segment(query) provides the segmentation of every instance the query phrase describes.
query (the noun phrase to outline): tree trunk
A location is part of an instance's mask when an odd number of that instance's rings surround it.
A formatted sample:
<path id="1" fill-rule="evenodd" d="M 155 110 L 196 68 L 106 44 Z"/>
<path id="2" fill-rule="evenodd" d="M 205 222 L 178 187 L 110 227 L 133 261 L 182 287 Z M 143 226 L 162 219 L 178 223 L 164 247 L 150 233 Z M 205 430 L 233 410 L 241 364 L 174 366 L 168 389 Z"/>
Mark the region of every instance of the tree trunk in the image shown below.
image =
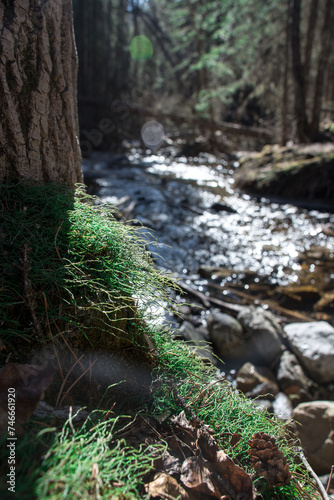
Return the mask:
<path id="1" fill-rule="evenodd" d="M 76 81 L 77 71 L 77 59 L 73 33 L 72 7 L 70 0 L 3 0 L 0 5 L 0 112 L 1 116 L 0 135 L 0 183 L 29 180 L 41 183 L 56 182 L 71 184 L 82 181 L 81 158 L 78 139 L 79 131 L 77 115 Z"/>
<path id="2" fill-rule="evenodd" d="M 296 138 L 299 142 L 309 142 L 309 137 L 308 122 L 306 112 L 305 78 L 301 61 L 300 44 L 300 14 L 301 0 L 290 0 L 290 42 L 292 62 L 292 68 L 294 83 L 294 107 L 296 130 L 295 134 Z"/>
<path id="3" fill-rule="evenodd" d="M 332 46 L 333 34 L 333 29 L 331 15 L 332 4 L 333 0 L 326 0 L 325 7 L 322 31 L 321 32 L 321 49 L 318 57 L 317 74 L 314 92 L 311 127 L 311 132 L 315 138 L 319 133 L 320 118 L 325 76 L 325 72 L 330 56 Z"/>
<path id="4" fill-rule="evenodd" d="M 311 66 L 311 60 L 314 40 L 315 36 L 316 28 L 318 13 L 318 6 L 319 0 L 312 0 L 311 2 L 308 19 L 308 24 L 306 36 L 306 42 L 304 58 L 304 72 L 305 76 L 309 75 L 310 70 Z M 307 98 L 308 90 L 307 86 L 308 82 L 307 80 L 305 83 L 305 98 Z"/>
<path id="5" fill-rule="evenodd" d="M 287 11 L 287 19 L 285 35 L 284 58 L 283 88 L 282 97 L 282 109 L 281 132 L 281 145 L 284 146 L 286 145 L 288 138 L 288 102 L 289 64 L 289 52 L 290 40 L 289 17 L 289 0 L 288 0 Z"/>

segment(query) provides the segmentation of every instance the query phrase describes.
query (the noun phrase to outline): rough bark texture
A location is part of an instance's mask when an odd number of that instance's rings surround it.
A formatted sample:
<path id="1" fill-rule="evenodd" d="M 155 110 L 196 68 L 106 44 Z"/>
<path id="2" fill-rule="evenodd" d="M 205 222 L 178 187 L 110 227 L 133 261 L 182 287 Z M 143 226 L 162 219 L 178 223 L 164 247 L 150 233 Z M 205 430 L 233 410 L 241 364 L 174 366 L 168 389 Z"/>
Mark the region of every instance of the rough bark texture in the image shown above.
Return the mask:
<path id="1" fill-rule="evenodd" d="M 0 183 L 24 180 L 30 180 L 44 183 L 49 182 L 74 183 L 82 181 L 81 160 L 78 138 L 79 132 L 77 113 L 76 78 L 77 74 L 77 58 L 74 39 L 71 0 L 2 0 L 0 9 Z"/>

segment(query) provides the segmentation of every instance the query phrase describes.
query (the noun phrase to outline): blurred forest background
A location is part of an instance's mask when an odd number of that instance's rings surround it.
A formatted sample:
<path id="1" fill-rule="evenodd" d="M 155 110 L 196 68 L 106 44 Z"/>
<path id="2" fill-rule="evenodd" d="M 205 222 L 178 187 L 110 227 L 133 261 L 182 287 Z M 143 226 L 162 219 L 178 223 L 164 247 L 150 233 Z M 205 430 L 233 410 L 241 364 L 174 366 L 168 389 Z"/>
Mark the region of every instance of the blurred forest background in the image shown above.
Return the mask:
<path id="1" fill-rule="evenodd" d="M 184 137 L 203 136 L 223 148 L 227 145 L 261 146 L 265 143 L 308 142 L 323 140 L 334 118 L 334 0 L 73 0 L 76 41 L 79 58 L 78 94 L 82 152 L 84 156 L 90 153 L 90 147 L 104 148 L 119 147 L 122 140 L 138 139 L 143 122 L 151 117 L 163 124 L 166 132 L 172 135 L 177 131 Z"/>

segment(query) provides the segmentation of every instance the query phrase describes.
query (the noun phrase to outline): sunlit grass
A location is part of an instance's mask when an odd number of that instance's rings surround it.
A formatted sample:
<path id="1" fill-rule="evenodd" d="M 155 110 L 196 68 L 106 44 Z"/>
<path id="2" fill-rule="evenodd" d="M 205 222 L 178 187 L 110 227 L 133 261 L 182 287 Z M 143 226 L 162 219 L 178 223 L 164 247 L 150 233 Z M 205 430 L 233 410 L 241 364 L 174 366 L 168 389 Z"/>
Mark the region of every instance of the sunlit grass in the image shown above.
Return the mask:
<path id="1" fill-rule="evenodd" d="M 79 186 L 76 191 L 58 186 L 2 186 L 0 190 L 0 210 L 3 221 L 0 237 L 1 248 L 0 261 L 3 271 L 0 313 L 3 319 L 1 337 L 3 344 L 1 354 L 4 363 L 10 352 L 11 361 L 25 362 L 31 351 L 47 344 L 69 348 L 71 352 L 82 345 L 105 354 L 119 349 L 129 351 L 134 346 L 139 359 L 149 356 L 154 375 L 150 401 L 140 405 L 140 409 L 158 420 L 167 419 L 185 409 L 189 417 L 192 413 L 212 428 L 221 447 L 251 474 L 247 443 L 255 432 L 267 432 L 276 438 L 288 459 L 292 473 L 307 487 L 307 477 L 294 462 L 294 455 L 285 426 L 239 393 L 227 382 L 216 378 L 216 369 L 205 364 L 183 342 L 173 340 L 170 331 L 161 329 L 146 312 L 153 304 L 166 306 L 170 301 L 167 285 L 174 286 L 170 277 L 158 271 L 154 266 L 138 229 L 118 222 L 111 206 L 100 205 Z M 143 498 L 142 479 L 152 466 L 154 450 L 141 443 L 135 448 L 117 438 L 120 422 L 116 406 L 112 414 L 96 413 L 81 426 L 75 427 L 71 418 L 62 428 L 50 427 L 50 422 L 28 423 L 23 426 L 24 433 L 18 440 L 18 491 L 21 499 L 110 498 Z M 300 498 L 293 483 L 290 487 L 272 489 L 262 493 L 268 498 Z M 231 445 L 232 434 L 238 434 L 241 438 L 236 446 Z M 1 446 L 1 457 L 6 464 L 6 448 Z M 56 361 L 61 364 L 61 354 Z M 4 478 L 5 468 L 1 472 Z"/>

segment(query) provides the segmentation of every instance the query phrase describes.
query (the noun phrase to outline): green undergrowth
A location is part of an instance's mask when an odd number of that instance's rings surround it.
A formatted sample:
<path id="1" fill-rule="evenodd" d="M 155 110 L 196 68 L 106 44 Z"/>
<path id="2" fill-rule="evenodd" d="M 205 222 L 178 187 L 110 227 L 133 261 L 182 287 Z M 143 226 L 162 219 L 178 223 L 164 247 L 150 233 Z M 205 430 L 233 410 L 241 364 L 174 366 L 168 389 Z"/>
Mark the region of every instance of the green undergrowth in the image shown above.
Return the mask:
<path id="1" fill-rule="evenodd" d="M 170 301 L 166 285 L 172 285 L 171 279 L 156 270 L 152 263 L 139 229 L 119 223 L 114 216 L 115 210 L 112 206 L 96 204 L 96 199 L 86 194 L 82 185 L 75 190 L 56 185 L 36 186 L 20 184 L 0 187 L 0 217 L 3 222 L 0 235 L 2 280 L 0 314 L 4 321 L 2 325 L 2 340 L 7 349 L 1 351 L 4 360 L 10 351 L 12 360 L 26 359 L 27 349 L 42 347 L 51 341 L 59 350 L 66 340 L 74 347 L 89 349 L 120 349 L 136 343 L 143 346 L 142 330 L 139 318 L 149 304 L 159 305 Z"/>
<path id="2" fill-rule="evenodd" d="M 248 442 L 256 432 L 265 432 L 276 438 L 281 450 L 287 458 L 292 476 L 302 485 L 303 489 L 310 494 L 316 494 L 310 498 L 318 498 L 318 493 L 308 475 L 296 460 L 296 452 L 294 448 L 294 436 L 289 432 L 288 424 L 272 416 L 255 402 L 248 399 L 238 391 L 226 380 L 217 378 L 216 368 L 203 363 L 202 359 L 191 351 L 185 342 L 172 340 L 170 333 L 166 332 L 153 332 L 161 369 L 156 379 L 155 403 L 152 412 L 158 418 L 162 415 L 171 416 L 189 408 L 188 417 L 194 412 L 199 419 L 213 430 L 215 437 L 225 452 L 243 466 L 251 476 L 254 472 L 251 467 L 248 453 L 249 447 Z M 258 487 L 264 498 L 269 500 L 273 498 L 296 499 L 301 497 L 296 488 L 293 480 L 290 486 L 266 488 L 264 483 L 260 481 Z M 232 445 L 232 435 L 238 436 L 239 442 Z"/>
<path id="3" fill-rule="evenodd" d="M 224 380 L 217 380 L 215 370 L 202 362 L 183 342 L 173 340 L 170 329 L 162 329 L 147 311 L 170 303 L 168 286 L 175 286 L 169 276 L 158 271 L 152 263 L 139 229 L 119 222 L 112 207 L 98 204 L 96 199 L 87 195 L 80 185 L 76 190 L 54 185 L 38 186 L 21 184 L 0 187 L 0 217 L 3 222 L 0 235 L 0 264 L 2 271 L 0 314 L 2 318 L 0 352 L 1 366 L 8 360 L 23 363 L 32 361 L 37 364 L 46 357 L 54 365 L 56 375 L 52 385 L 46 392 L 46 400 L 52 404 L 78 404 L 94 411 L 82 425 L 70 418 L 65 424 L 32 417 L 24 426 L 17 443 L 17 498 L 58 500 L 67 498 L 96 499 L 100 498 L 125 499 L 144 498 L 143 477 L 153 466 L 153 458 L 164 450 L 163 441 L 153 446 L 139 442 L 134 447 L 118 436 L 124 425 L 124 409 L 119 401 L 113 401 L 114 388 L 121 386 L 123 376 L 131 372 L 131 366 L 145 365 L 150 370 L 148 397 L 140 399 L 127 413 L 129 429 L 136 412 L 168 422 L 169 418 L 185 410 L 189 419 L 193 411 L 205 424 L 210 426 L 222 448 L 251 474 L 247 443 L 255 432 L 267 432 L 276 438 L 289 461 L 292 473 L 306 489 L 309 481 L 294 460 L 294 452 L 285 426 L 248 400 Z M 94 362 L 105 375 L 121 359 L 124 366 L 117 380 L 107 378 L 105 384 L 113 387 L 105 400 L 94 384 L 94 372 L 90 368 L 88 380 L 82 379 L 82 393 L 70 389 L 79 387 L 78 379 L 66 379 L 74 364 L 82 363 L 89 352 L 89 368 Z M 300 498 L 293 484 L 291 486 L 263 491 L 264 498 Z M 95 391 L 101 403 L 89 407 L 82 394 Z M 1 444 L 1 476 L 5 477 L 6 451 L 4 439 Z M 128 385 L 135 389 L 142 372 L 135 371 Z M 233 447 L 230 440 L 233 434 L 239 435 L 239 442 Z M 2 498 L 6 498 L 6 489 L 2 483 Z M 64 364 L 66 355 L 70 356 L 70 363 Z"/>
<path id="4" fill-rule="evenodd" d="M 132 500 L 143 497 L 142 479 L 153 467 L 154 460 L 163 453 L 166 447 L 162 444 L 153 446 L 143 443 L 135 447 L 128 445 L 124 439 L 118 438 L 118 434 L 132 422 L 128 416 L 111 416 L 106 412 L 95 411 L 83 422 L 75 423 L 76 414 L 69 418 L 60 430 L 55 427 L 42 427 L 43 421 L 33 420 L 25 425 L 25 433 L 18 439 L 16 449 L 16 483 L 15 494 L 6 492 L 5 479 L 5 461 L 1 461 L 0 472 L 0 493 L 2 499 L 15 498 L 22 500 L 39 499 L 44 500 L 87 499 L 127 499 Z M 0 442 L 2 450 L 6 442 Z"/>

